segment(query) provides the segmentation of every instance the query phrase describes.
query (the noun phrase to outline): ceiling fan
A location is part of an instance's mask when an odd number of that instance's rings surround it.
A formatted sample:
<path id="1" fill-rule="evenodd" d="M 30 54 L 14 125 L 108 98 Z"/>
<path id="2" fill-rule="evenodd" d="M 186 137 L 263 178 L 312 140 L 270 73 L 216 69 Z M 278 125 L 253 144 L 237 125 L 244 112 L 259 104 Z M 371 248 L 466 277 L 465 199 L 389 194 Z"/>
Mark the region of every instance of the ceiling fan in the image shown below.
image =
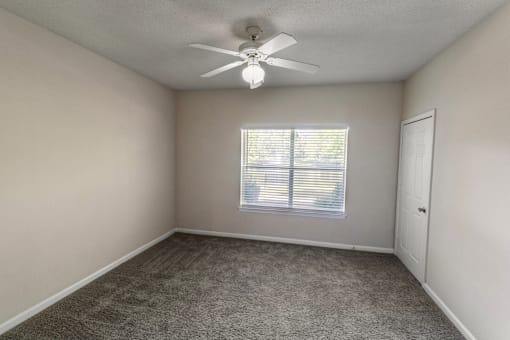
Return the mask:
<path id="1" fill-rule="evenodd" d="M 242 70 L 242 78 L 250 84 L 250 89 L 255 89 L 263 84 L 265 76 L 265 72 L 259 63 L 265 63 L 272 66 L 284 68 L 312 74 L 318 70 L 319 66 L 311 64 L 290 60 L 273 57 L 271 55 L 281 50 L 297 43 L 294 37 L 285 33 L 281 33 L 264 43 L 260 43 L 258 40 L 262 31 L 258 26 L 249 26 L 246 30 L 251 40 L 240 45 L 238 51 L 229 50 L 203 44 L 189 44 L 190 47 L 236 56 L 241 58 L 241 60 L 233 62 L 201 75 L 201 77 L 208 78 L 247 63 L 247 67 Z"/>

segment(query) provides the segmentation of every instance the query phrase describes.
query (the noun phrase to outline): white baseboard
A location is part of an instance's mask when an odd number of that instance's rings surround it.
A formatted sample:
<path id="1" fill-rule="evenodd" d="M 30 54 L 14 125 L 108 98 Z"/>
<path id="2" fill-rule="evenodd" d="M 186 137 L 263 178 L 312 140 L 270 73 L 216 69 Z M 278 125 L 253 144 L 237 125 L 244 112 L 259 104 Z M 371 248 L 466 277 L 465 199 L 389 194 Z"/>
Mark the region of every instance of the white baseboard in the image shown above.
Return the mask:
<path id="1" fill-rule="evenodd" d="M 422 286 L 426 292 L 439 307 L 462 334 L 467 340 L 476 340 L 476 338 L 445 303 L 432 289 L 428 284 L 424 283 Z"/>
<path id="2" fill-rule="evenodd" d="M 137 255 L 172 235 L 176 231 L 174 229 L 145 244 L 129 253 L 79 281 L 53 295 L 6 321 L 0 325 L 0 335 L 4 333 L 35 315 L 72 293 L 108 272 Z"/>
<path id="3" fill-rule="evenodd" d="M 394 250 L 391 248 L 387 248 L 367 246 L 354 245 L 338 243 L 324 242 L 307 240 L 268 236 L 247 234 L 223 232 L 204 230 L 185 228 L 176 228 L 174 232 L 179 232 L 189 234 L 234 238 L 253 240 L 265 241 L 283 243 L 312 246 L 330 248 L 361 251 L 380 253 L 393 254 Z"/>

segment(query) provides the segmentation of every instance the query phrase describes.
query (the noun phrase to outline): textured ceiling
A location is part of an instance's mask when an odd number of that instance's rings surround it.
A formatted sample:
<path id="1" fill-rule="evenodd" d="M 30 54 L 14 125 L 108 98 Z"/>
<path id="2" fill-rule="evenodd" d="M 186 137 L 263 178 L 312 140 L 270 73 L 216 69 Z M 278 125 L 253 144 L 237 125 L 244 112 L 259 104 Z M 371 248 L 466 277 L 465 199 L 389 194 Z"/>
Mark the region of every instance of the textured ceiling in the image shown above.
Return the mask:
<path id="1" fill-rule="evenodd" d="M 311 75 L 265 66 L 267 73 L 265 86 L 328 84 L 373 81 L 391 81 L 404 79 L 472 26 L 507 0 L 250 0 L 6 0 L 0 0 L 0 6 L 75 42 L 172 88 L 179 89 L 230 88 L 246 86 L 240 78 L 240 69 L 234 69 L 210 79 L 200 78 L 200 74 L 232 61 L 236 58 L 186 47 L 189 43 L 198 42 L 235 50 L 245 39 L 244 29 L 248 25 L 257 24 L 264 30 L 263 39 L 283 31 L 295 36 L 299 43 L 280 52 L 276 56 L 318 64 L 322 67 L 317 74 Z"/>

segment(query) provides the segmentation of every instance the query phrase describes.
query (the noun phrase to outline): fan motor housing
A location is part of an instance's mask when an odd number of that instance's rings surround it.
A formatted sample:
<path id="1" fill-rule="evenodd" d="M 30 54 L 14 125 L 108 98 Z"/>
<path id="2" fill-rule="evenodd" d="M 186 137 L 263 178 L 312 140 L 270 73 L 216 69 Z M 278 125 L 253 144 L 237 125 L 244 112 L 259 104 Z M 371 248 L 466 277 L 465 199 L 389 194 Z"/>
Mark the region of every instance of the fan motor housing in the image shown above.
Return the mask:
<path id="1" fill-rule="evenodd" d="M 250 57 L 262 57 L 258 49 L 261 45 L 261 44 L 255 41 L 250 41 L 244 43 L 239 46 L 239 51 L 243 57 L 247 58 Z"/>

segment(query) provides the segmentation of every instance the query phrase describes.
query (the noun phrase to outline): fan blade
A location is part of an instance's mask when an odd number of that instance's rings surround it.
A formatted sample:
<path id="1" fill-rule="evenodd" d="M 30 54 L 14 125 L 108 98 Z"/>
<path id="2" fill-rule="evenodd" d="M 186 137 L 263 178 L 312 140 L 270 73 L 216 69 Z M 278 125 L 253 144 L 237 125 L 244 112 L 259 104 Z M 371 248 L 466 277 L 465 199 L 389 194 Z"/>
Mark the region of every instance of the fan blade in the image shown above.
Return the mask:
<path id="1" fill-rule="evenodd" d="M 270 55 L 290 46 L 297 43 L 294 37 L 285 33 L 281 33 L 268 41 L 258 48 L 259 51 L 266 55 Z"/>
<path id="2" fill-rule="evenodd" d="M 215 52 L 220 53 L 227 54 L 235 56 L 239 56 L 240 54 L 239 52 L 225 49 L 207 45 L 201 44 L 190 44 L 189 46 L 194 48 L 206 50 Z"/>
<path id="3" fill-rule="evenodd" d="M 234 68 L 239 66 L 245 63 L 247 61 L 241 61 L 243 60 L 239 61 L 233 62 L 218 68 L 206 73 L 201 75 L 201 77 L 205 77 L 206 78 L 214 76 L 218 74 Z"/>
<path id="4" fill-rule="evenodd" d="M 263 84 L 263 81 L 261 81 L 257 83 L 250 83 L 250 89 L 255 89 L 259 87 Z"/>
<path id="5" fill-rule="evenodd" d="M 307 73 L 314 74 L 320 67 L 316 65 L 301 62 L 284 59 L 270 57 L 272 58 L 267 58 L 266 63 L 273 66 L 285 68 Z"/>

